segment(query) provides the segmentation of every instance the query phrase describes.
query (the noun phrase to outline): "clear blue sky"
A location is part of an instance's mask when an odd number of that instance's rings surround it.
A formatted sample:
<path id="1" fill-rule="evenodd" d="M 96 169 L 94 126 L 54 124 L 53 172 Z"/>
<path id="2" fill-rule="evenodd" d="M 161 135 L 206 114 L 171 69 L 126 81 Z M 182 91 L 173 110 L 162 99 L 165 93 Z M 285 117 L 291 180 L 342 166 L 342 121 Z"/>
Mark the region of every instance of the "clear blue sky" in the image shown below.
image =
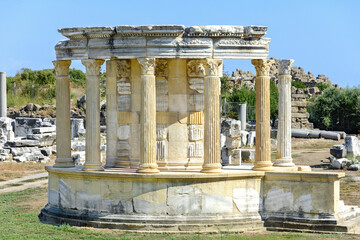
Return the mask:
<path id="1" fill-rule="evenodd" d="M 75 0 L 48 1 L 32 0 L 1 0 L 0 31 L 0 71 L 6 71 L 8 76 L 12 76 L 20 69 L 24 67 L 34 69 L 52 68 L 52 62 L 55 58 L 54 47 L 57 42 L 65 37 L 57 32 L 57 28 L 67 27 L 163 24 L 179 24 L 187 26 L 198 25 L 259 25 L 268 26 L 268 33 L 265 37 L 271 38 L 270 49 L 270 57 L 295 59 L 294 66 L 302 66 L 305 71 L 311 71 L 314 75 L 325 74 L 334 82 L 343 87 L 350 86 L 358 86 L 360 82 L 360 0 L 344 1 L 322 1 L 318 0 L 306 1 L 275 1 L 207 0 L 155 1 L 157 0 L 141 1 L 132 0 L 123 1 L 89 0 L 85 1 Z M 240 67 L 245 70 L 254 70 L 249 60 L 224 60 L 225 71 L 229 73 Z M 81 68 L 80 61 L 73 61 L 72 67 Z"/>

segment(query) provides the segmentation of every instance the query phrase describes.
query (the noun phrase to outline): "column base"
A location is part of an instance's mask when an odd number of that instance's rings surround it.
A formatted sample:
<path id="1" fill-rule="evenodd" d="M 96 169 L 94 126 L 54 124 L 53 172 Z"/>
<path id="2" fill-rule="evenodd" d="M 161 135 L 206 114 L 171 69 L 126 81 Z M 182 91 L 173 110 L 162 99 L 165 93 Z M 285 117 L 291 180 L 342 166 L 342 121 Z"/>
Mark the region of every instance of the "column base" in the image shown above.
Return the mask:
<path id="1" fill-rule="evenodd" d="M 55 168 L 70 168 L 75 167 L 75 165 L 72 159 L 70 158 L 56 158 L 55 163 L 53 166 Z"/>
<path id="2" fill-rule="evenodd" d="M 115 167 L 115 163 L 117 159 L 116 157 L 107 157 L 106 160 L 106 165 L 105 163 L 104 168 L 111 168 Z"/>
<path id="3" fill-rule="evenodd" d="M 94 164 L 90 163 L 85 163 L 83 169 L 81 170 L 86 171 L 104 171 L 104 169 L 101 164 L 95 163 Z"/>
<path id="4" fill-rule="evenodd" d="M 115 162 L 115 163 L 114 167 L 117 168 L 130 168 L 130 160 L 128 159 L 117 159 Z"/>
<path id="5" fill-rule="evenodd" d="M 282 158 L 280 159 L 276 159 L 274 165 L 276 167 L 294 167 L 295 165 L 292 161 L 294 160 L 291 158 Z"/>
<path id="6" fill-rule="evenodd" d="M 219 163 L 212 163 L 208 164 L 205 164 L 203 165 L 201 171 L 199 172 L 204 173 L 218 173 L 222 172 L 222 165 Z"/>
<path id="7" fill-rule="evenodd" d="M 151 174 L 154 173 L 159 173 L 158 166 L 156 163 L 143 163 L 145 164 L 140 164 L 140 165 L 136 172 L 139 173 Z"/>
<path id="8" fill-rule="evenodd" d="M 275 171 L 275 167 L 274 169 L 273 164 L 272 162 L 265 162 L 261 163 L 263 162 L 257 163 L 255 161 L 254 166 L 252 169 L 254 171 Z"/>

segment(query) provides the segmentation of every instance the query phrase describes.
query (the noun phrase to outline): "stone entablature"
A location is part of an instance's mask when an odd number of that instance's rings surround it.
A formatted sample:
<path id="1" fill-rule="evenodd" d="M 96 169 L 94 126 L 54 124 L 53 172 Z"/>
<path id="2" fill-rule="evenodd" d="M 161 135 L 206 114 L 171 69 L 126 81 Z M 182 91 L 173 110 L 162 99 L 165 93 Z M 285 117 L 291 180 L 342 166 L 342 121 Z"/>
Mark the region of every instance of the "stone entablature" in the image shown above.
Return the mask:
<path id="1" fill-rule="evenodd" d="M 204 58 L 209 57 L 225 59 L 227 58 L 238 59 L 268 58 L 268 46 L 270 39 L 261 37 L 267 33 L 267 27 L 257 26 L 199 26 L 185 27 L 182 25 L 148 25 L 146 26 L 126 26 L 104 27 L 63 28 L 58 30 L 61 34 L 70 39 L 60 41 L 55 47 L 57 60 L 75 60 L 97 58 L 107 59 L 114 57 L 125 59 L 143 57 L 166 58 Z"/>

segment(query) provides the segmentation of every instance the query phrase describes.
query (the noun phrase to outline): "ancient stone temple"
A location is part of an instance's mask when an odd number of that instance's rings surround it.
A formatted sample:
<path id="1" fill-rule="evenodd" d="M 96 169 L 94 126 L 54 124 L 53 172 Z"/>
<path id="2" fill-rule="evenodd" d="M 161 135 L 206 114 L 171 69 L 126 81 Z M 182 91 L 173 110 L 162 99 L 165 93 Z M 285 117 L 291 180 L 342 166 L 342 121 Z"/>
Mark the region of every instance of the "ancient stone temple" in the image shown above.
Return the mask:
<path id="1" fill-rule="evenodd" d="M 55 47 L 57 58 L 54 62 L 57 78 L 57 157 L 54 166 L 46 168 L 49 173 L 48 203 L 39 216 L 42 221 L 53 223 L 67 223 L 71 225 L 115 228 L 138 231 L 179 231 L 198 232 L 261 230 L 266 226 L 276 228 L 303 228 L 303 224 L 311 228 L 339 229 L 343 217 L 352 211 L 356 217 L 360 210 L 342 206 L 339 197 L 339 179 L 345 175 L 338 173 L 312 173 L 309 168 L 294 166 L 287 150 L 288 133 L 283 134 L 283 145 L 275 168 L 271 160 L 270 137 L 270 85 L 269 69 L 273 61 L 267 59 L 270 39 L 263 37 L 268 28 L 257 26 L 205 26 L 157 25 L 153 26 L 134 26 L 67 28 L 58 31 L 68 39 L 59 42 Z M 256 69 L 256 148 L 254 167 L 222 168 L 220 154 L 220 77 L 222 73 L 222 59 L 251 59 Z M 86 158 L 84 166 L 75 166 L 71 158 L 69 68 L 72 60 L 81 60 L 86 68 Z M 107 138 L 106 161 L 101 163 L 100 152 L 100 115 L 99 72 L 106 59 Z M 284 220 L 294 224 L 284 225 Z"/>

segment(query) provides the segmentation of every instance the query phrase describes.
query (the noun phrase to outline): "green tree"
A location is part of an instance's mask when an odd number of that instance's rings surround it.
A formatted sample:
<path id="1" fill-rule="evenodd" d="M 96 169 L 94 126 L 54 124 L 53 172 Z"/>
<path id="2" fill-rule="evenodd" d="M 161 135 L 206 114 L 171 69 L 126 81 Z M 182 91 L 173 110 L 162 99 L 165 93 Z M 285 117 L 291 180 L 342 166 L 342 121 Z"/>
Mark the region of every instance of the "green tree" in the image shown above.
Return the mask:
<path id="1" fill-rule="evenodd" d="M 330 87 L 324 90 L 323 94 L 316 98 L 314 102 L 313 113 L 313 119 L 315 126 L 324 129 L 344 131 L 348 133 L 359 133 L 360 129 L 360 88 L 349 88 L 343 89 Z"/>

